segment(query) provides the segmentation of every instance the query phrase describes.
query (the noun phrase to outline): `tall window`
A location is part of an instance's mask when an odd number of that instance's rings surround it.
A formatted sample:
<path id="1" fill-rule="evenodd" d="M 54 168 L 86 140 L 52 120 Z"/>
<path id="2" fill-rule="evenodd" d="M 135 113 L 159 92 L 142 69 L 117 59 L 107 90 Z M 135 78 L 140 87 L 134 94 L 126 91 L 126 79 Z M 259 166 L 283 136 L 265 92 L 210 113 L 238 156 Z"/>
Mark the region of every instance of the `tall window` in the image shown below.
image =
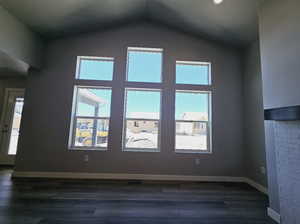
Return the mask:
<path id="1" fill-rule="evenodd" d="M 161 92 L 161 86 L 160 86 L 162 74 L 162 49 L 152 48 L 133 48 L 128 48 L 127 65 L 127 77 L 125 87 L 125 107 L 124 120 L 123 143 L 123 151 L 159 151 L 160 143 L 160 114 Z"/>
<path id="2" fill-rule="evenodd" d="M 74 103 L 72 115 L 71 133 L 69 146 L 71 149 L 94 150 L 103 150 L 107 149 L 108 143 L 111 100 L 111 82 L 106 82 L 112 80 L 113 76 L 113 58 L 89 57 L 78 57 L 77 63 L 76 82 L 74 93 Z M 86 80 L 87 80 L 94 85 L 88 86 L 84 85 Z M 94 80 L 98 82 L 90 82 Z"/>
<path id="3" fill-rule="evenodd" d="M 143 150 L 147 151 L 150 150 L 155 151 L 159 150 L 159 126 L 157 125 L 160 121 L 160 91 L 154 90 L 126 89 L 126 110 L 125 115 L 124 134 L 124 150 L 136 150 L 140 151 Z"/>
<path id="4" fill-rule="evenodd" d="M 176 123 L 175 147 L 176 152 L 207 152 L 211 151 L 211 100 L 210 63 L 178 61 L 176 64 L 176 82 L 175 119 Z"/>

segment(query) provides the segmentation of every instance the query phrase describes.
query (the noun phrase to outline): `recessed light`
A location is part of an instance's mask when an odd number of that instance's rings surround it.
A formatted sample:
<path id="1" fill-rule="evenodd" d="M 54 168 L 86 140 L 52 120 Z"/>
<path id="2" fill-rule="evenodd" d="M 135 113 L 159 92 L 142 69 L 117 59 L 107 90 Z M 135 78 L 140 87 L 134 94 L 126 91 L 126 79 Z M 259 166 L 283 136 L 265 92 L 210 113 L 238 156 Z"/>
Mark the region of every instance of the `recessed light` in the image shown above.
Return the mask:
<path id="1" fill-rule="evenodd" d="M 216 4 L 217 5 L 222 3 L 224 1 L 222 0 L 214 0 L 214 4 Z"/>

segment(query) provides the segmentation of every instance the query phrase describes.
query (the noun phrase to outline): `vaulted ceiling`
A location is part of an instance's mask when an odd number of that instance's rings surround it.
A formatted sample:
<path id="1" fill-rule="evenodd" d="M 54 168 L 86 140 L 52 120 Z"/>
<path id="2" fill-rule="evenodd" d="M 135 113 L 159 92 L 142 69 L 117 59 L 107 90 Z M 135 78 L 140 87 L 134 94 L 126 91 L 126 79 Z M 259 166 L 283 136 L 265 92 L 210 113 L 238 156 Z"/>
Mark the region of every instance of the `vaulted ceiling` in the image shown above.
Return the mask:
<path id="1" fill-rule="evenodd" d="M 258 35 L 257 22 L 257 7 L 263 0 L 225 0 L 219 5 L 215 5 L 212 0 L 22 0 L 0 0 L 0 4 L 33 30 L 45 38 L 53 38 L 61 36 L 115 26 L 135 21 L 146 20 L 166 25 L 173 28 L 196 35 L 221 41 L 230 44 L 238 46 L 243 46 L 256 39 Z"/>

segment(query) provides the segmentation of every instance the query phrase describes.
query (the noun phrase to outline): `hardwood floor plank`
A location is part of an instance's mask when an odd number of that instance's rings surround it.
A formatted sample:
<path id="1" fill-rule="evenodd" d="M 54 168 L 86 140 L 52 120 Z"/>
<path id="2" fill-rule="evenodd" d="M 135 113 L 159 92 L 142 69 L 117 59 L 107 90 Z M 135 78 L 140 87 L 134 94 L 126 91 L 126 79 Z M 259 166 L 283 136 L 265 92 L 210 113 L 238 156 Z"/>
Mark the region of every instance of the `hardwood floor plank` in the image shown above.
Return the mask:
<path id="1" fill-rule="evenodd" d="M 274 224 L 266 214 L 266 209 L 268 205 L 268 198 L 247 184 L 239 183 L 198 183 L 166 182 L 129 182 L 123 181 L 61 180 L 39 179 L 10 179 L 11 169 L 0 170 L 0 223 L 9 224 L 105 224 L 180 224 Z"/>

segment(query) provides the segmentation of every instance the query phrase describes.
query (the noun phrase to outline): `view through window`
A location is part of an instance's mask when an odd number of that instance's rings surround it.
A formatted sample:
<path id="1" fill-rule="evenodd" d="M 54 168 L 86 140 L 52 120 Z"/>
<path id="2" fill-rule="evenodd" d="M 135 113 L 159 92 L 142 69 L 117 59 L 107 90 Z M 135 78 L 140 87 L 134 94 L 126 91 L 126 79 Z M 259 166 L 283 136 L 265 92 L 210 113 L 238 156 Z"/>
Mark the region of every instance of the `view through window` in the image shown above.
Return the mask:
<path id="1" fill-rule="evenodd" d="M 102 150 L 107 149 L 108 143 L 111 100 L 112 85 L 111 81 L 113 78 L 113 65 L 114 61 L 113 58 L 101 57 L 85 57 L 80 56 L 77 60 L 76 82 L 74 98 L 72 123 L 71 127 L 70 146 L 71 149 L 95 149 Z M 94 80 L 98 82 L 92 86 L 84 86 L 84 80 Z M 105 86 L 99 85 L 99 81 L 106 81 Z"/>
<path id="2" fill-rule="evenodd" d="M 24 99 L 22 98 L 16 98 L 14 109 L 13 117 L 12 119 L 11 134 L 9 142 L 8 155 L 16 155 L 18 143 L 19 133 L 21 120 L 23 107 L 24 103 Z"/>
<path id="3" fill-rule="evenodd" d="M 105 148 L 107 147 L 108 139 L 109 123 L 110 113 L 111 89 L 100 89 L 82 88 L 78 87 L 76 93 L 77 91 L 76 106 L 76 110 L 74 118 L 74 126 L 76 135 L 75 136 L 73 145 L 76 147 L 94 147 Z"/>
<path id="4" fill-rule="evenodd" d="M 124 150 L 159 150 L 160 109 L 160 91 L 150 90 L 128 89 L 126 91 L 126 108 L 124 129 L 125 135 L 124 144 Z"/>
<path id="5" fill-rule="evenodd" d="M 154 83 L 161 82 L 162 70 L 162 49 L 154 48 L 142 48 L 128 47 L 127 70 L 127 81 L 134 82 L 152 82 Z"/>
<path id="6" fill-rule="evenodd" d="M 209 148 L 209 95 L 208 93 L 192 91 L 176 91 L 176 112 L 175 116 L 176 120 L 176 136 L 175 140 L 176 144 L 176 151 L 184 150 L 188 150 L 192 151 L 199 150 L 207 151 Z"/>
<path id="7" fill-rule="evenodd" d="M 109 143 L 110 117 L 112 100 L 116 103 L 124 104 L 122 144 L 123 151 L 160 151 L 161 141 L 161 126 L 167 125 L 166 121 L 161 120 L 161 105 L 162 93 L 171 95 L 175 94 L 175 102 L 164 102 L 170 113 L 174 107 L 175 137 L 175 152 L 211 152 L 211 94 L 212 90 L 211 79 L 211 66 L 209 62 L 186 61 L 176 61 L 175 84 L 170 79 L 162 82 L 163 70 L 163 50 L 159 48 L 143 48 L 129 47 L 127 53 L 127 60 L 126 75 L 123 80 L 120 88 L 124 93 L 124 99 L 116 98 L 112 99 L 113 83 L 119 81 L 113 81 L 114 65 L 114 59 L 107 57 L 78 57 L 72 122 L 70 140 L 72 149 L 107 149 Z"/>

